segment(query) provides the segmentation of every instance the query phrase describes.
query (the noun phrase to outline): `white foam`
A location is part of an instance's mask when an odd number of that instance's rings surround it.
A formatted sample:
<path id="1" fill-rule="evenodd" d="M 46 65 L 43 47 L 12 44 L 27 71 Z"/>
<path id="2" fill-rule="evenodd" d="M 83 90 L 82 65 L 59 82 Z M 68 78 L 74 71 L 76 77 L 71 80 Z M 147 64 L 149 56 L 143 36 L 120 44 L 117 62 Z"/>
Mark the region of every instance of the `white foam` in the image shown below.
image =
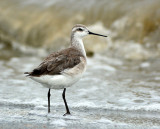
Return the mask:
<path id="1" fill-rule="evenodd" d="M 102 117 L 101 119 L 97 120 L 97 122 L 100 122 L 110 124 L 114 123 L 114 122 L 108 119 Z"/>
<path id="2" fill-rule="evenodd" d="M 52 121 L 51 124 L 58 126 L 67 126 L 67 124 L 65 120 L 61 119 L 59 119 Z"/>
<path id="3" fill-rule="evenodd" d="M 144 62 L 140 64 L 140 67 L 145 68 L 150 66 L 150 63 L 148 62 Z"/>
<path id="4" fill-rule="evenodd" d="M 81 102 L 76 103 L 78 102 L 72 104 L 74 108 L 75 107 L 97 107 L 93 102 L 85 101 L 79 101 Z"/>
<path id="5" fill-rule="evenodd" d="M 160 80 L 160 77 L 156 77 L 153 79 L 157 80 Z"/>

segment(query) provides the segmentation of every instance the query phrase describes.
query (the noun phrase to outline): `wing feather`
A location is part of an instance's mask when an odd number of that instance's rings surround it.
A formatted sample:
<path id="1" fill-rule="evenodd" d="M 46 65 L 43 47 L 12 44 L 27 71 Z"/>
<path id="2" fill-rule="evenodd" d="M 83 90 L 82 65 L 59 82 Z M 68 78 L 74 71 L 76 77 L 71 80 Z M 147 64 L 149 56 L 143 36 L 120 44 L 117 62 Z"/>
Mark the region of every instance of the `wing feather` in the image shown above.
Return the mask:
<path id="1" fill-rule="evenodd" d="M 47 75 L 51 75 L 62 74 L 60 73 L 66 69 L 71 68 L 80 63 L 80 57 L 84 56 L 76 49 L 74 48 L 67 48 L 69 49 L 62 50 L 62 51 L 50 54 L 49 56 L 45 58 L 43 62 L 36 68 L 31 72 L 25 72 L 29 75 L 27 76 L 39 76 L 49 74 Z"/>

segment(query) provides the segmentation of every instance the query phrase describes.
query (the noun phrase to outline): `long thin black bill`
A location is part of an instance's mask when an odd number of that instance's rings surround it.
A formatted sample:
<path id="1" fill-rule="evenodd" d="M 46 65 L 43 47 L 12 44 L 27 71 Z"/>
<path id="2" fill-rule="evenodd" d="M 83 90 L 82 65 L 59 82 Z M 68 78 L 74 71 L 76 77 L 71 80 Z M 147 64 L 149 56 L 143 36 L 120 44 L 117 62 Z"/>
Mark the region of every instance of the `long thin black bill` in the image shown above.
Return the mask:
<path id="1" fill-rule="evenodd" d="M 89 31 L 89 34 L 94 35 L 100 36 L 107 37 L 107 36 L 99 34 L 94 33 Z"/>

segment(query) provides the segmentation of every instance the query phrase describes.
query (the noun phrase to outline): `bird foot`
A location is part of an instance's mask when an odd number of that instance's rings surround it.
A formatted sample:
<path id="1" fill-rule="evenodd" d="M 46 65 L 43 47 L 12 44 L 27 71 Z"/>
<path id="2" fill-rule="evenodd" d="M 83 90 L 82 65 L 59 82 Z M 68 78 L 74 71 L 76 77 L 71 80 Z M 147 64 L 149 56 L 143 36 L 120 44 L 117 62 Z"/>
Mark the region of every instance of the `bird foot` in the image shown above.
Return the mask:
<path id="1" fill-rule="evenodd" d="M 70 112 L 68 112 L 63 115 L 64 116 L 71 115 Z"/>

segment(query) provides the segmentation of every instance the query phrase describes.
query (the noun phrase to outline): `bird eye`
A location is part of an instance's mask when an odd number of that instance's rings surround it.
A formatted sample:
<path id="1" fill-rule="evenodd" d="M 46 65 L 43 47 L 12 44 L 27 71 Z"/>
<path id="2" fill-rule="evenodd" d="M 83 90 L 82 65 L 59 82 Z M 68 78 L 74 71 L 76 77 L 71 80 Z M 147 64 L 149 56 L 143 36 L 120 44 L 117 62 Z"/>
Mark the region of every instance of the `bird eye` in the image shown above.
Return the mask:
<path id="1" fill-rule="evenodd" d="M 78 31 L 84 31 L 80 28 L 78 28 Z"/>

